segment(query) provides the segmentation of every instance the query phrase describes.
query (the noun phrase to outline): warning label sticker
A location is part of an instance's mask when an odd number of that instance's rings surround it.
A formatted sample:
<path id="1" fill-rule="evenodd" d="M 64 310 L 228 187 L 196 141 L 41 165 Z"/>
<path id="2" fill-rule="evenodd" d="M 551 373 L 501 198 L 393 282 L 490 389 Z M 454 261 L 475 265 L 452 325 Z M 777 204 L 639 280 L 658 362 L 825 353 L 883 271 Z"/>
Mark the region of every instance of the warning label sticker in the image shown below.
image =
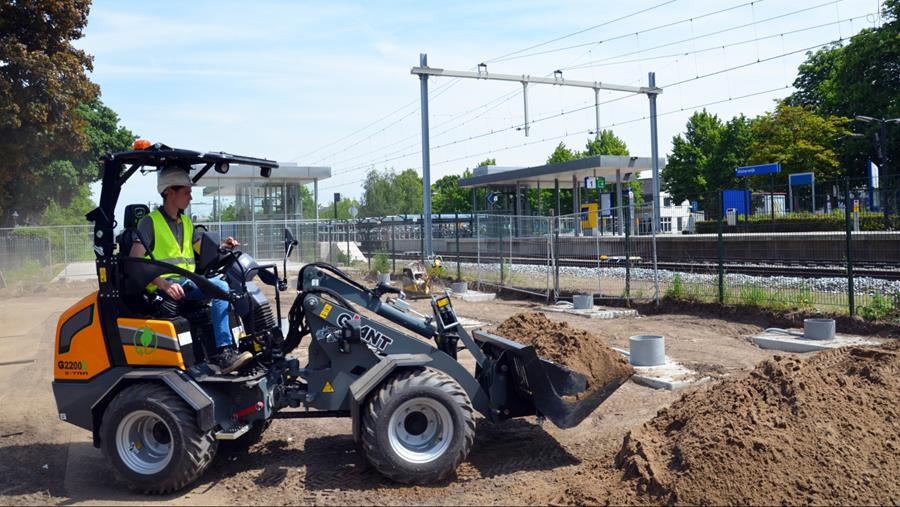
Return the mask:
<path id="1" fill-rule="evenodd" d="M 323 394 L 324 393 L 333 393 L 334 389 L 330 382 L 326 381 L 322 389 Z"/>
<path id="2" fill-rule="evenodd" d="M 333 306 L 329 304 L 325 304 L 322 310 L 319 315 L 319 317 L 325 319 L 329 314 Z"/>

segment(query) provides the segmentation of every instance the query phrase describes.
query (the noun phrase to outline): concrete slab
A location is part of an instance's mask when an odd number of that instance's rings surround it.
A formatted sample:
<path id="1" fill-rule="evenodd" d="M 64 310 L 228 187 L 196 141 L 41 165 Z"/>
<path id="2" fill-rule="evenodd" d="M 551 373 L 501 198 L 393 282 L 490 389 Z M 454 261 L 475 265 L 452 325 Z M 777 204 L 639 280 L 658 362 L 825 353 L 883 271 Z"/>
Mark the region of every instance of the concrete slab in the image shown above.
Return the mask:
<path id="1" fill-rule="evenodd" d="M 667 358 L 666 363 L 660 366 L 646 367 L 634 367 L 636 373 L 632 378 L 636 383 L 656 389 L 662 389 L 673 390 L 703 383 L 713 379 L 707 376 L 700 376 L 697 372 Z"/>
<path id="2" fill-rule="evenodd" d="M 539 310 L 551 312 L 564 313 L 592 319 L 610 319 L 626 317 L 638 317 L 638 312 L 633 309 L 616 309 L 605 307 L 595 306 L 591 309 L 582 309 L 584 310 L 574 309 L 572 303 L 564 302 L 559 304 L 539 307 Z"/>
<path id="3" fill-rule="evenodd" d="M 713 379 L 708 376 L 702 376 L 697 372 L 666 357 L 665 363 L 659 366 L 647 367 L 633 366 L 635 373 L 632 378 L 635 383 L 656 389 L 673 390 L 703 383 Z M 612 349 L 629 359 L 629 351 L 612 346 Z"/>
<path id="4" fill-rule="evenodd" d="M 782 333 L 769 331 L 750 337 L 751 341 L 761 348 L 789 352 L 802 353 L 813 352 L 849 346 L 870 345 L 880 345 L 882 341 L 875 339 L 860 336 L 844 335 L 837 335 L 831 340 L 813 340 L 797 336 L 787 335 Z M 802 334 L 802 329 L 792 329 L 788 331 L 795 331 Z"/>
<path id="5" fill-rule="evenodd" d="M 451 292 L 451 297 L 455 298 L 460 299 L 466 302 L 480 302 L 491 301 L 496 298 L 496 293 L 487 293 L 476 291 L 470 289 L 463 293 L 455 293 Z"/>

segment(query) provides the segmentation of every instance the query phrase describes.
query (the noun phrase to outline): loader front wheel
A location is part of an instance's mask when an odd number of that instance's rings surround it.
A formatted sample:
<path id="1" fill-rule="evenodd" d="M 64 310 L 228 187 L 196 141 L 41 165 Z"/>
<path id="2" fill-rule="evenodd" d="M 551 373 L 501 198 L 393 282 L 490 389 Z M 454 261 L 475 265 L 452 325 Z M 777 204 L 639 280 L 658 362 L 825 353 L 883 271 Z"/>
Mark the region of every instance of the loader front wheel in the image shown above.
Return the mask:
<path id="1" fill-rule="evenodd" d="M 109 460 L 115 473 L 132 490 L 147 494 L 165 494 L 178 490 L 197 479 L 210 464 L 217 450 L 217 443 L 211 431 L 201 431 L 197 425 L 194 411 L 176 394 L 163 384 L 141 383 L 129 387 L 117 395 L 104 412 L 100 430 L 102 450 Z"/>
<path id="2" fill-rule="evenodd" d="M 437 482 L 453 472 L 468 454 L 474 441 L 475 427 L 474 410 L 466 393 L 454 379 L 435 369 L 423 368 L 403 371 L 386 382 L 370 399 L 363 416 L 362 446 L 365 456 L 378 471 L 392 480 L 403 483 L 427 484 Z"/>

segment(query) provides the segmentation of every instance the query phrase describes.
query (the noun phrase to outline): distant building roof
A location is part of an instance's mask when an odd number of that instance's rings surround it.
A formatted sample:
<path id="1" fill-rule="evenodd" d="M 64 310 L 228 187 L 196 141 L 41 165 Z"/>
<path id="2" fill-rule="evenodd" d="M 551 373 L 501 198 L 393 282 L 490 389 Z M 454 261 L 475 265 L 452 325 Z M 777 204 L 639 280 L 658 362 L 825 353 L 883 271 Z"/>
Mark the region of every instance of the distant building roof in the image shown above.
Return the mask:
<path id="1" fill-rule="evenodd" d="M 571 188 L 573 175 L 579 183 L 586 177 L 592 176 L 603 177 L 610 182 L 614 181 L 617 170 L 620 170 L 624 180 L 635 179 L 640 171 L 652 169 L 650 157 L 600 155 L 561 163 L 522 168 L 514 167 L 482 166 L 474 169 L 472 177 L 459 180 L 459 187 L 500 186 L 520 184 L 535 186 L 539 183 L 546 188 L 552 186 L 557 178 L 561 188 Z M 665 167 L 665 158 L 659 158 L 660 170 Z"/>

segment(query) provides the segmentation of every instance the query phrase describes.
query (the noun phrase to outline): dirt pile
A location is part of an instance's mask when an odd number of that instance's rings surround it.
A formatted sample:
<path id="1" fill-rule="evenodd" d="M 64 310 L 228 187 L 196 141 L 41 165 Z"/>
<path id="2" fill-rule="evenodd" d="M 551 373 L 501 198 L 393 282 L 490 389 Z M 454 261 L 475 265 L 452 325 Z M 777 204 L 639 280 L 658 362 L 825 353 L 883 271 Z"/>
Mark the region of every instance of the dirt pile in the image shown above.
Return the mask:
<path id="1" fill-rule="evenodd" d="M 606 346 L 599 337 L 586 331 L 576 329 L 564 322 L 551 321 L 543 313 L 519 313 L 509 318 L 497 327 L 496 334 L 515 341 L 533 346 L 540 357 L 565 366 L 587 377 L 589 391 L 598 388 L 617 378 L 627 377 L 633 374 L 633 369 L 622 356 Z"/>
<path id="2" fill-rule="evenodd" d="M 900 354 L 895 346 L 890 349 L 856 348 L 827 351 L 806 360 L 777 356 L 761 363 L 746 377 L 725 380 L 706 389 L 687 394 L 641 427 L 629 432 L 615 461 L 625 472 L 625 477 L 636 479 L 639 492 L 666 503 L 709 504 L 892 504 L 900 497 L 900 483 L 896 481 L 900 465 Z"/>

